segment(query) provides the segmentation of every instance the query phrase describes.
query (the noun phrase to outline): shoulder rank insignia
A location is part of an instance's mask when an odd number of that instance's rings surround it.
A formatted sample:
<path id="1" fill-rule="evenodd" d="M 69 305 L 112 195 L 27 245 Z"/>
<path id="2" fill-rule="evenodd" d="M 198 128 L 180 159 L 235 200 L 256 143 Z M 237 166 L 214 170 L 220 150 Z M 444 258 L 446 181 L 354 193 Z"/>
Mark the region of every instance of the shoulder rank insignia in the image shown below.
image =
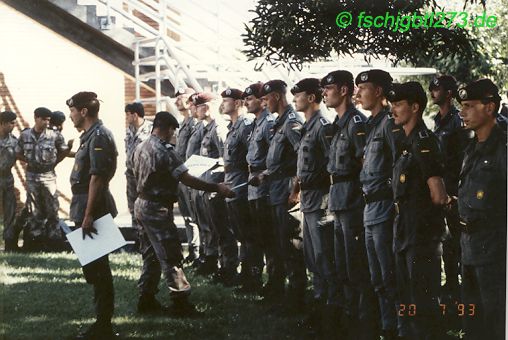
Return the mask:
<path id="1" fill-rule="evenodd" d="M 296 114 L 294 112 L 290 112 L 292 113 L 289 113 L 288 118 L 289 119 L 296 119 Z"/>
<path id="2" fill-rule="evenodd" d="M 356 124 L 362 122 L 362 117 L 358 115 L 354 115 L 356 116 L 353 116 L 353 122 Z"/>
<path id="3" fill-rule="evenodd" d="M 173 147 L 170 143 L 166 143 L 165 146 L 166 149 L 172 149 Z"/>
<path id="4" fill-rule="evenodd" d="M 322 117 L 318 120 L 320 120 L 321 124 L 325 126 L 331 124 L 326 118 Z"/>
<path id="5" fill-rule="evenodd" d="M 268 116 L 267 114 L 266 120 L 272 122 L 270 121 L 275 121 L 275 117 L 271 114 L 269 114 Z"/>
<path id="6" fill-rule="evenodd" d="M 428 138 L 429 136 L 428 132 L 426 131 L 428 130 L 423 130 L 419 132 L 419 137 L 422 139 Z"/>
<path id="7" fill-rule="evenodd" d="M 253 122 L 254 121 L 248 118 L 245 118 L 244 120 L 244 124 L 247 126 L 251 125 Z"/>

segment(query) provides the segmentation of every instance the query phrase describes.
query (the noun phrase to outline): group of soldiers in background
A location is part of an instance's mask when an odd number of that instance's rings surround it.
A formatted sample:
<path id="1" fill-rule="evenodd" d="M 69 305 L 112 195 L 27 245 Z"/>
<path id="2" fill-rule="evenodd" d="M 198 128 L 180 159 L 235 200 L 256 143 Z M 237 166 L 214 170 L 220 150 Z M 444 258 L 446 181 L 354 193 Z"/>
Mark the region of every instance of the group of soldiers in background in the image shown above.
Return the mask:
<path id="1" fill-rule="evenodd" d="M 499 113 L 501 99 L 496 86 L 489 79 L 481 79 L 459 88 L 452 75 L 437 76 L 429 86 L 431 97 L 440 110 L 434 117 L 434 131 L 426 127 L 422 115 L 427 105 L 427 96 L 421 85 L 415 81 L 396 85 L 387 72 L 380 70 L 363 71 L 354 79 L 351 72 L 340 70 L 328 74 L 322 79 L 304 78 L 291 89 L 295 108 L 288 103 L 286 84 L 280 80 L 251 84 L 244 91 L 230 88 L 221 93 L 222 101 L 218 110 L 213 95 L 185 89 L 176 93 L 176 105 L 184 119 L 180 125 L 174 120 L 172 129 L 179 128 L 175 148 L 167 146 L 174 183 L 182 173 L 182 162 L 195 155 L 218 159 L 218 165 L 204 173 L 200 178 L 211 183 L 226 183 L 235 193 L 235 197 L 227 197 L 178 185 L 178 197 L 163 196 L 163 202 L 177 202 L 185 221 L 190 255 L 184 261 L 195 267 L 197 274 L 208 276 L 228 287 L 239 286 L 236 292 L 261 295 L 264 302 L 281 307 L 283 312 L 307 311 L 308 316 L 301 325 L 327 337 L 376 339 L 381 335 L 386 339 L 437 339 L 446 337 L 444 320 L 455 321 L 463 317 L 467 338 L 476 339 L 487 334 L 489 339 L 504 338 L 506 199 L 506 121 Z M 140 234 L 157 232 L 147 239 L 162 248 L 157 256 L 143 248 L 144 272 L 156 258 L 164 261 L 164 237 L 175 248 L 177 235 L 173 222 L 170 234 L 144 223 Z M 140 294 L 138 310 L 145 312 L 161 310 L 162 306 L 155 298 L 156 289 L 147 289 L 150 275 L 142 275 L 139 282 Z M 174 274 L 166 274 L 170 291 L 190 290 L 179 256 L 174 255 L 168 266 Z M 155 210 L 147 212 L 149 202 L 161 202 L 153 188 L 148 194 L 139 182 L 134 195 L 142 195 L 143 209 L 136 210 L 133 216 L 156 214 Z M 147 169 L 139 164 L 156 152 L 145 143 L 143 157 L 131 157 L 135 175 Z M 126 107 L 127 118 L 134 114 L 135 129 L 146 124 L 141 113 L 130 109 Z M 336 117 L 332 124 L 319 109 L 322 99 L 328 108 L 335 110 Z M 306 302 L 307 270 L 312 273 L 312 298 Z M 147 132 L 128 136 L 140 142 L 151 137 Z M 441 258 L 444 262 L 446 284 L 441 287 Z M 355 102 L 371 114 L 369 118 L 355 108 Z M 462 104 L 461 114 L 453 103 L 454 97 Z M 266 265 L 267 281 L 263 284 L 262 273 Z M 459 273 L 462 268 L 462 296 L 460 290 Z M 173 215 L 163 216 L 159 218 L 173 221 Z M 135 143 L 125 143 L 133 147 L 127 153 L 134 153 Z M 244 105 L 248 114 L 242 115 Z"/>
<path id="2" fill-rule="evenodd" d="M 58 213 L 59 207 L 55 168 L 57 164 L 70 154 L 73 141 L 66 143 L 61 133 L 66 116 L 60 111 L 52 112 L 43 106 L 34 110 L 34 126 L 23 130 L 18 139 L 10 133 L 15 126 L 16 114 L 8 111 L 2 113 L 2 122 L 3 126 L 1 152 L 1 174 L 4 221 L 4 231 L 5 251 L 19 251 L 18 244 L 19 235 L 23 230 L 23 251 L 49 251 L 62 249 L 63 235 L 60 229 Z M 14 181 L 11 170 L 17 158 L 26 165 L 26 189 L 27 195 L 25 205 L 16 219 L 16 200 L 14 188 Z"/>
<path id="3" fill-rule="evenodd" d="M 155 298 L 162 272 L 178 312 L 190 316 L 196 309 L 186 300 L 191 287 L 183 271 L 183 262 L 191 263 L 199 275 L 212 276 L 214 281 L 229 287 L 238 286 L 237 293 L 259 294 L 268 305 L 280 307 L 282 313 L 307 312 L 302 325 L 319 336 L 356 339 L 446 339 L 443 315 L 461 317 L 467 339 L 504 339 L 506 251 L 506 135 L 501 126 L 499 89 L 487 78 L 458 87 L 454 77 L 445 75 L 434 78 L 429 87 L 433 103 L 439 107 L 433 132 L 426 127 L 422 115 L 427 105 L 427 95 L 419 82 L 394 83 L 388 72 L 373 69 L 354 76 L 348 70 L 333 71 L 321 79 L 305 78 L 290 89 L 295 107 L 288 103 L 286 82 L 279 80 L 250 84 L 244 91 L 230 88 L 222 92 L 220 108 L 212 94 L 184 89 L 176 92 L 176 106 L 184 119 L 180 124 L 170 112 L 158 112 L 153 124 L 144 118 L 143 106 L 137 102 L 126 106 L 127 194 L 133 225 L 137 228 L 143 267 L 139 282 L 139 313 L 161 312 L 166 308 Z M 34 129 L 24 130 L 18 143 L 10 133 L 16 116 L 9 112 L 1 113 L 2 180 L 12 184 L 11 168 L 17 156 L 27 162 L 27 177 L 30 201 L 54 202 L 54 166 L 70 152 L 58 131 L 46 129 L 48 109 L 36 109 Z M 184 162 L 194 154 L 218 160 L 217 165 L 197 178 L 190 176 Z M 184 259 L 173 219 L 173 205 L 176 201 L 185 221 L 190 255 Z M 337 115 L 332 123 L 320 109 L 321 101 Z M 312 297 L 306 300 L 307 270 L 312 274 Z M 53 200 L 36 197 L 38 188 L 46 188 Z M 446 284 L 441 287 L 441 258 L 444 262 Z M 368 118 L 356 108 L 355 103 L 371 114 Z M 48 224 L 55 225 L 54 215 L 47 213 Z M 463 106 L 460 112 L 453 104 L 454 97 Z M 46 206 L 31 211 L 37 218 Z M 178 129 L 175 147 L 171 144 Z M 261 275 L 266 268 L 266 284 Z M 54 228 L 47 228 L 48 239 Z"/>

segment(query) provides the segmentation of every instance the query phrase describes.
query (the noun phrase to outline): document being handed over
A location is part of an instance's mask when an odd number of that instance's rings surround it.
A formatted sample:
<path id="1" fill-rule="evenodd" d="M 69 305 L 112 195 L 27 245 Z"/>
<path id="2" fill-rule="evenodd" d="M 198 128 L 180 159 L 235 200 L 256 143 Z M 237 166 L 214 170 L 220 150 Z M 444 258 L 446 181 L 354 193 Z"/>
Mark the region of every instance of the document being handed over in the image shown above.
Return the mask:
<path id="1" fill-rule="evenodd" d="M 116 225 L 110 213 L 94 221 L 93 226 L 97 231 L 97 234 L 93 234 L 93 239 L 87 236 L 83 240 L 82 228 L 79 228 L 70 233 L 66 234 L 68 240 L 77 256 L 80 263 L 83 266 L 127 244 L 120 231 Z"/>

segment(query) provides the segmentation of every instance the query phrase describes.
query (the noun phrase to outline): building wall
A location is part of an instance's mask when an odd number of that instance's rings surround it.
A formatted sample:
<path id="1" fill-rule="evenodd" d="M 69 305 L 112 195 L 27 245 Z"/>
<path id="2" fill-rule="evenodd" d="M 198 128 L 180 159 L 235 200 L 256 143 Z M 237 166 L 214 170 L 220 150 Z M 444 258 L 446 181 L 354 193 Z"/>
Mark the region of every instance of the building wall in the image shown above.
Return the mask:
<path id="1" fill-rule="evenodd" d="M 23 127 L 23 118 L 31 127 L 33 123 L 33 112 L 36 107 L 45 106 L 52 110 L 60 110 L 67 114 L 69 111 L 64 101 L 77 92 L 85 90 L 96 92 L 101 102 L 100 117 L 108 128 L 113 132 L 119 153 L 117 172 L 110 185 L 121 215 L 125 215 L 127 211 L 124 170 L 125 159 L 124 150 L 125 126 L 123 109 L 126 101 L 130 96 L 125 93 L 126 84 L 133 81 L 127 75 L 113 66 L 52 31 L 6 5 L 0 1 L 0 20 L 2 27 L 0 38 L 3 47 L 0 59 L 0 72 L 4 77 L 0 91 L 0 110 L 10 109 L 18 112 L 21 116 L 17 123 Z M 73 159 L 66 159 L 56 167 L 58 188 L 64 196 L 71 197 L 69 177 L 73 163 Z M 71 138 L 75 138 L 74 151 L 79 145 L 79 134 L 68 117 L 64 127 L 63 134 L 67 140 Z M 60 203 L 64 211 L 68 211 L 68 202 L 61 198 Z M 18 177 L 15 184 L 20 190 L 22 185 Z M 24 200 L 24 189 L 19 199 Z M 18 136 L 20 131 L 18 127 L 14 132 Z"/>

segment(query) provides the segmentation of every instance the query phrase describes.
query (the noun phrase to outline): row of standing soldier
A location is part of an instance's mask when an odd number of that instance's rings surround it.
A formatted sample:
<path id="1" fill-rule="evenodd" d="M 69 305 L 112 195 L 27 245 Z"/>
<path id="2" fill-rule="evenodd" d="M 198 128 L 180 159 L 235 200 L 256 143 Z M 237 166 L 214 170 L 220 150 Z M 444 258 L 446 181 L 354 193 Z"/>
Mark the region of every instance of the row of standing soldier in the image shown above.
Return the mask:
<path id="1" fill-rule="evenodd" d="M 138 227 L 144 266 L 139 282 L 140 296 L 137 310 L 144 312 L 163 308 L 155 298 L 162 268 L 177 309 L 186 313 L 194 309 L 186 300 L 190 287 L 183 273 L 181 253 L 172 213 L 172 202 L 176 201 L 176 186 L 179 181 L 201 190 L 179 189 L 179 204 L 189 232 L 190 260 L 195 260 L 200 274 L 215 274 L 217 280 L 228 286 L 241 283 L 240 293 L 261 293 L 266 301 L 281 304 L 291 312 L 305 307 L 306 267 L 313 275 L 313 292 L 306 326 L 316 331 L 345 334 L 350 338 L 375 338 L 381 333 L 386 338 L 437 338 L 444 335 L 440 320 L 439 295 L 447 295 L 477 309 L 475 316 L 465 319 L 467 337 L 477 339 L 479 332 L 491 332 L 493 340 L 504 334 L 504 292 L 506 213 L 506 137 L 495 123 L 500 101 L 496 86 L 484 78 L 457 90 L 453 77 L 441 76 L 430 84 L 433 101 L 440 106 L 434 134 L 426 128 L 421 115 L 427 103 L 425 93 L 418 83 L 393 84 L 389 74 L 378 69 L 359 73 L 356 79 L 358 101 L 371 115 L 369 120 L 353 106 L 352 99 L 354 85 L 352 75 L 346 71 L 334 71 L 321 80 L 305 78 L 292 88 L 296 110 L 305 114 L 305 123 L 287 102 L 285 83 L 277 80 L 250 85 L 244 92 L 230 88 L 222 93 L 221 111 L 231 117 L 230 130 L 223 130 L 213 117 L 210 94 L 177 93 L 177 106 L 185 118 L 179 133 L 176 150 L 168 143 L 179 124 L 168 112 L 157 114 L 154 128 L 146 127 L 138 104 L 127 105 L 126 113 L 137 126 L 127 138 L 127 176 L 134 179 L 134 188 L 129 183 L 133 221 Z M 210 170 L 202 176 L 207 182 L 197 180 L 188 174 L 182 160 L 185 148 L 185 159 L 194 154 L 224 159 L 224 171 Z M 478 134 L 467 149 L 459 181 L 459 173 L 466 132 L 461 126 L 458 111 L 450 105 L 454 94 L 463 105 L 462 115 L 467 126 Z M 303 236 L 295 232 L 297 225 L 287 211 L 297 201 L 303 214 Z M 12 139 L 8 126 L 16 119 L 2 112 L 2 143 Z M 333 125 L 318 110 L 323 95 L 327 106 L 338 113 Z M 150 130 L 142 147 L 135 149 L 128 139 Z M 440 256 L 445 260 L 447 283 L 443 294 L 440 285 Z M 237 115 L 243 101 L 256 118 L 253 122 Z M 146 161 L 158 150 L 165 156 L 160 159 L 167 168 L 159 169 L 156 157 L 149 168 Z M 462 260 L 462 298 L 458 297 L 458 260 Z M 263 256 L 266 260 L 268 282 L 262 287 Z M 95 327 L 91 331 L 111 331 L 110 310 L 106 327 Z M 80 95 L 74 101 L 93 102 L 95 98 Z M 103 295 L 96 289 L 96 296 L 112 295 L 112 286 L 107 286 Z M 225 181 L 235 188 L 235 196 L 219 182 Z M 460 231 L 462 257 L 457 254 Z M 445 237 L 444 213 L 450 234 Z M 386 98 L 392 103 L 393 116 L 386 105 Z M 238 279 L 236 270 L 240 261 L 242 270 Z M 221 191 L 223 195 L 210 194 L 203 191 Z M 301 237 L 303 241 L 303 254 L 297 240 Z M 411 316 L 405 309 L 416 309 Z M 290 283 L 285 290 L 285 277 Z"/>

